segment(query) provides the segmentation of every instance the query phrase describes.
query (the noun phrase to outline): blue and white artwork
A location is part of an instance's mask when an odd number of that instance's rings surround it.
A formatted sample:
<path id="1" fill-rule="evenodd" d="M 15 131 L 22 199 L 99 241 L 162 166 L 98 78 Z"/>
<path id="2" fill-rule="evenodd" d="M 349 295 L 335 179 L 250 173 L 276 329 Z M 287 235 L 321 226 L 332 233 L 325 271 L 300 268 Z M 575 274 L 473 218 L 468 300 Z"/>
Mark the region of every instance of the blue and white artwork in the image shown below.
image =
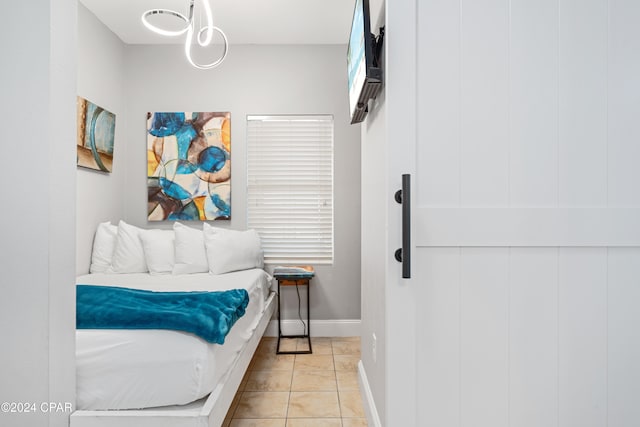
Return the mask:
<path id="1" fill-rule="evenodd" d="M 231 163 L 230 112 L 155 112 L 147 114 L 147 169 L 148 191 L 148 221 L 175 220 L 206 220 L 231 219 L 231 195 L 230 187 Z"/>

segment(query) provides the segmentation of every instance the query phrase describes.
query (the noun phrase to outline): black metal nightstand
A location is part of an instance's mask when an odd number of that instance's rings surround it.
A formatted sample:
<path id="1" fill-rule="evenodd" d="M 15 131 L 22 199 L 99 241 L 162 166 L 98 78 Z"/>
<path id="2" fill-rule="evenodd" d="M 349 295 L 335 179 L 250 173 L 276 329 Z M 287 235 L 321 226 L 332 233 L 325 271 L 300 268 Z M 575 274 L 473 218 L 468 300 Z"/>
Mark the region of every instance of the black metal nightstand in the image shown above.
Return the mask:
<path id="1" fill-rule="evenodd" d="M 305 266 L 303 267 L 276 267 L 274 270 L 274 276 L 278 283 L 278 336 L 276 354 L 312 354 L 310 334 L 310 282 L 315 274 L 313 267 Z M 307 286 L 307 316 L 306 333 L 301 335 L 283 335 L 281 329 L 281 286 L 285 287 L 290 286 L 296 286 L 296 289 L 299 293 L 299 286 Z M 280 342 L 281 338 L 306 338 L 308 342 L 308 350 L 296 351 L 280 351 Z"/>

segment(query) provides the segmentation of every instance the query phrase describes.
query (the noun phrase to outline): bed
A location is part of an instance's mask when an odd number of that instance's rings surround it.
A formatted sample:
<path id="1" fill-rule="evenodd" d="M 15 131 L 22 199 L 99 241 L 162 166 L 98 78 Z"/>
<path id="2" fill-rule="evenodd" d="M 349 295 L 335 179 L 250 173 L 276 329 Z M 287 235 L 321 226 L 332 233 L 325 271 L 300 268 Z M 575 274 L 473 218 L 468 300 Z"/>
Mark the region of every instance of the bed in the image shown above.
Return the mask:
<path id="1" fill-rule="evenodd" d="M 97 273 L 77 277 L 77 284 L 111 286 L 165 292 L 188 291 L 221 291 L 233 289 L 245 289 L 249 295 L 249 302 L 244 315 L 234 324 L 222 345 L 209 343 L 189 333 L 171 330 L 77 329 L 76 334 L 77 410 L 71 416 L 70 426 L 75 427 L 163 427 L 217 427 L 221 425 L 261 338 L 274 312 L 274 293 L 270 291 L 271 277 L 259 267 L 221 274 L 200 273 L 192 274 L 157 274 L 141 273 L 119 274 Z"/>

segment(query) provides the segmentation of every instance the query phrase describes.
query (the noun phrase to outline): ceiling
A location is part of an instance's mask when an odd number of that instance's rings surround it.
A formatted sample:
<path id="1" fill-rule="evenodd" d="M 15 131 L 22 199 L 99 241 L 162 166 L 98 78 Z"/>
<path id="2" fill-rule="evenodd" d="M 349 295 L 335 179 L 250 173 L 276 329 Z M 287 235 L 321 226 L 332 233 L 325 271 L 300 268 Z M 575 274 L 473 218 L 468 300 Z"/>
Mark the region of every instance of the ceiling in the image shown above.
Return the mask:
<path id="1" fill-rule="evenodd" d="M 346 44 L 348 40 L 354 4 L 354 0 L 210 0 L 214 18 L 214 25 L 220 27 L 226 34 L 231 44 Z M 190 0 L 79 0 L 82 4 L 95 14 L 102 22 L 124 42 L 128 44 L 155 44 L 184 43 L 184 37 L 163 37 L 148 30 L 141 23 L 141 16 L 146 10 L 164 8 L 185 14 Z M 200 0 L 195 1 L 195 11 L 201 9 Z"/>

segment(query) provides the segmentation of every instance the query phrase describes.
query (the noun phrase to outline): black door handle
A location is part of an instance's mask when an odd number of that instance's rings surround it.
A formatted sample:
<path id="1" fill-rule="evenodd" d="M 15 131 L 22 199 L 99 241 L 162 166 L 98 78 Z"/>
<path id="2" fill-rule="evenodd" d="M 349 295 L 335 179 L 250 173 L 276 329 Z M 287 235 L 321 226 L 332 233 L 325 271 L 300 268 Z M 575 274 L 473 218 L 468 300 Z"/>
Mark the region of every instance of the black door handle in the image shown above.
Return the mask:
<path id="1" fill-rule="evenodd" d="M 394 256 L 397 261 L 402 263 L 402 278 L 411 278 L 411 233 L 410 229 L 411 225 L 411 217 L 410 196 L 411 198 L 410 183 L 411 179 L 409 174 L 402 174 L 402 189 L 397 191 L 394 196 L 397 203 L 402 204 L 402 248 L 396 249 Z"/>

